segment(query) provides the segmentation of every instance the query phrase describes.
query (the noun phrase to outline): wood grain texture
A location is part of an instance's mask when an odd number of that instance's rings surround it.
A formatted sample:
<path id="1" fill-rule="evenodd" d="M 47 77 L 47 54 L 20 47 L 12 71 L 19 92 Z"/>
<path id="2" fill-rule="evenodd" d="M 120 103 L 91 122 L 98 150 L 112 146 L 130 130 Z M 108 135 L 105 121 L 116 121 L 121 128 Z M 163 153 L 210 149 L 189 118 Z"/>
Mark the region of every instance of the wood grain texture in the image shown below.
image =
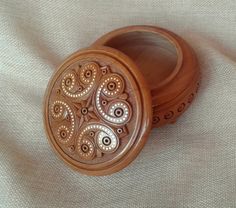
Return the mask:
<path id="1" fill-rule="evenodd" d="M 143 147 L 148 137 L 151 127 L 156 127 L 175 122 L 178 117 L 188 108 L 195 97 L 199 86 L 200 73 L 196 56 L 194 52 L 186 42 L 174 33 L 161 28 L 150 26 L 131 26 L 116 30 L 104 35 L 88 48 L 79 51 L 71 55 L 57 70 L 50 81 L 45 95 L 44 112 L 44 119 L 45 127 L 50 143 L 63 160 L 75 169 L 89 175 L 106 175 L 121 170 L 134 160 Z"/>
<path id="2" fill-rule="evenodd" d="M 143 147 L 147 139 L 151 126 L 152 111 L 150 91 L 142 75 L 133 63 L 129 58 L 116 50 L 105 47 L 90 48 L 81 50 L 69 57 L 57 70 L 50 81 L 45 95 L 44 112 L 44 118 L 45 128 L 50 142 L 55 150 L 63 160 L 75 169 L 83 173 L 90 175 L 105 175 L 113 173 L 123 168 L 133 161 Z"/>
<path id="3" fill-rule="evenodd" d="M 192 48 L 181 38 L 177 35 L 165 29 L 152 26 L 130 26 L 121 28 L 108 33 L 99 38 L 93 45 L 102 45 L 114 48 L 124 53 L 132 59 L 143 74 L 148 83 L 152 96 L 153 118 L 153 127 L 158 127 L 175 122 L 178 118 L 189 106 L 192 100 L 195 96 L 200 82 L 200 72 L 196 56 Z"/>

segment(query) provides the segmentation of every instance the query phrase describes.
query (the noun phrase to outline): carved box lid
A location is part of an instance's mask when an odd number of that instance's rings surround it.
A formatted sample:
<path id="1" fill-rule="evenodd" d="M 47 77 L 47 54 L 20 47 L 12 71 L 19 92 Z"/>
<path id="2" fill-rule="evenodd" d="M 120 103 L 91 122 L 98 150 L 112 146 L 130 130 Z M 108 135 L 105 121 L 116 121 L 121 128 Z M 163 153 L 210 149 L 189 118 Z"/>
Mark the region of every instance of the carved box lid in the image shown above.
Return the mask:
<path id="1" fill-rule="evenodd" d="M 100 46 L 81 50 L 73 54 L 56 70 L 49 83 L 46 91 L 44 105 L 44 122 L 47 135 L 50 142 L 55 150 L 64 161 L 75 169 L 83 173 L 90 175 L 104 175 L 113 173 L 120 170 L 133 161 L 145 144 L 152 122 L 152 108 L 150 91 L 144 78 L 131 59 L 117 50 L 107 47 Z"/>

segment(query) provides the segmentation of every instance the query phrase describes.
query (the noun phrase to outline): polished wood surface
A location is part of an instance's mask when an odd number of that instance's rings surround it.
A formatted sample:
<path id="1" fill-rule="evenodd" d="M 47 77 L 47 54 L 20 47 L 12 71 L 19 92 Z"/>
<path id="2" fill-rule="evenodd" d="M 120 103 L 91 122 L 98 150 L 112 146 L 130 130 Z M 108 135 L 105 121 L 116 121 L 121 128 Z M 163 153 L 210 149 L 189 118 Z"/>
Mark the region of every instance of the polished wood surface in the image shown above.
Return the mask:
<path id="1" fill-rule="evenodd" d="M 193 50 L 185 41 L 175 34 L 162 28 L 150 26 L 131 26 L 121 28 L 106 34 L 89 47 L 76 52 L 66 59 L 58 68 L 50 80 L 45 94 L 44 109 L 44 123 L 49 142 L 60 157 L 73 168 L 85 174 L 92 175 L 105 175 L 114 173 L 122 169 L 132 162 L 142 149 L 147 140 L 151 127 L 159 127 L 174 122 L 189 107 L 196 95 L 199 86 L 200 72 L 196 56 Z"/>
<path id="2" fill-rule="evenodd" d="M 44 122 L 47 135 L 50 143 L 61 158 L 73 168 L 85 174 L 92 175 L 105 175 L 113 173 L 122 169 L 132 162 L 144 146 L 151 128 L 152 118 L 151 95 L 147 84 L 144 78 L 130 58 L 118 51 L 107 47 L 94 47 L 78 51 L 70 56 L 57 70 L 50 81 L 46 92 L 44 106 Z"/>
<path id="3" fill-rule="evenodd" d="M 105 45 L 116 49 L 124 53 L 132 59 L 144 76 L 147 81 L 152 94 L 153 118 L 153 127 L 159 127 L 166 124 L 175 122 L 178 117 L 188 108 L 191 102 L 185 101 L 195 97 L 197 89 L 199 85 L 200 78 L 200 74 L 197 59 L 195 54 L 191 47 L 181 38 L 177 35 L 165 29 L 152 26 L 130 26 L 115 30 L 104 35 L 96 41 L 93 45 Z"/>

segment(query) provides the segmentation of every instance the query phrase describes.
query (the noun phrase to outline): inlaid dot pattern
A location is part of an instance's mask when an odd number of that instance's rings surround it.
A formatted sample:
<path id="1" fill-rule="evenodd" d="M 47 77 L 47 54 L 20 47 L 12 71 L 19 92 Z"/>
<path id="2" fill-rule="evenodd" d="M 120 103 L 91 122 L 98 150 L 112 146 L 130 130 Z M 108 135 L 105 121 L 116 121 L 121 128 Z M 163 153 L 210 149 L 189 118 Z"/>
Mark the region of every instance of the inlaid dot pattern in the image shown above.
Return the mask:
<path id="1" fill-rule="evenodd" d="M 103 83 L 101 85 L 102 91 L 106 96 L 111 97 L 112 97 L 120 93 L 124 90 L 124 82 L 122 78 L 117 74 L 113 74 L 113 75 L 105 79 Z"/>
<path id="2" fill-rule="evenodd" d="M 110 96 L 114 96 L 122 93 L 123 92 L 124 80 L 117 74 L 112 74 L 112 76 L 110 77 L 105 78 L 101 83 L 97 90 L 95 103 L 98 111 L 102 118 L 107 121 L 118 125 L 124 124 L 128 122 L 131 116 L 131 108 L 128 102 L 126 101 L 117 99 L 114 103 L 113 101 L 109 106 L 107 114 L 102 106 L 103 105 L 105 105 L 104 100 L 100 99 L 102 93 L 109 97 Z M 113 85 L 115 86 L 115 87 L 111 93 L 107 88 L 108 84 L 106 83 L 117 83 Z"/>
<path id="3" fill-rule="evenodd" d="M 86 159 L 87 160 L 92 159 L 95 155 L 95 148 L 93 143 L 90 139 L 84 138 L 78 140 L 77 151 L 79 155 L 82 159 Z"/>
<path id="4" fill-rule="evenodd" d="M 90 92 L 94 86 L 97 75 L 99 68 L 99 66 L 95 63 L 91 62 L 84 65 L 79 73 L 79 81 L 80 81 L 85 85 L 84 87 L 80 86 L 78 86 L 78 88 L 77 92 L 73 92 L 75 85 L 77 75 L 74 73 L 70 73 L 64 76 L 61 83 L 62 89 L 65 95 L 72 98 L 80 98 L 84 96 Z M 68 79 L 72 80 L 70 81 L 72 82 L 68 82 Z"/>
<path id="5" fill-rule="evenodd" d="M 54 101 L 51 107 L 51 113 L 54 118 L 59 119 L 65 119 L 68 121 L 70 121 L 70 128 L 69 128 L 64 125 L 60 126 L 57 131 L 57 137 L 62 144 L 69 142 L 73 135 L 75 130 L 75 118 L 71 109 L 69 106 L 69 105 L 62 101 L 56 100 L 58 101 Z M 65 138 L 63 138 L 63 135 L 65 135 L 60 132 L 63 130 L 67 133 Z M 56 107 L 60 110 L 57 112 L 55 112 L 55 107 Z"/>
<path id="6" fill-rule="evenodd" d="M 90 124 L 83 129 L 78 138 L 78 144 L 81 145 L 81 142 L 79 141 L 83 141 L 83 138 L 89 133 L 90 137 L 91 136 L 91 132 L 96 132 L 95 140 L 100 150 L 104 153 L 109 153 L 114 152 L 117 148 L 119 144 L 119 140 L 115 132 L 109 127 L 108 126 L 97 123 L 93 123 L 95 124 Z"/>
<path id="7" fill-rule="evenodd" d="M 112 166 L 122 158 L 132 149 L 132 145 L 137 138 L 133 132 L 128 130 L 133 127 L 136 121 L 132 117 L 133 113 L 132 104 L 140 100 L 140 95 L 134 95 L 129 92 L 133 89 L 133 76 L 126 74 L 126 65 L 115 65 L 116 60 L 107 62 L 97 59 L 91 62 L 89 58 L 83 56 L 80 60 L 76 58 L 75 62 L 71 61 L 61 66 L 56 73 L 51 82 L 48 88 L 49 93 L 46 96 L 48 107 L 45 111 L 47 113 L 45 121 L 47 125 L 47 129 L 50 140 L 55 148 L 62 157 L 73 166 L 77 166 L 83 173 L 83 169 L 94 170 L 98 168 L 106 170 L 110 163 Z M 134 86 L 135 90 L 138 87 Z"/>

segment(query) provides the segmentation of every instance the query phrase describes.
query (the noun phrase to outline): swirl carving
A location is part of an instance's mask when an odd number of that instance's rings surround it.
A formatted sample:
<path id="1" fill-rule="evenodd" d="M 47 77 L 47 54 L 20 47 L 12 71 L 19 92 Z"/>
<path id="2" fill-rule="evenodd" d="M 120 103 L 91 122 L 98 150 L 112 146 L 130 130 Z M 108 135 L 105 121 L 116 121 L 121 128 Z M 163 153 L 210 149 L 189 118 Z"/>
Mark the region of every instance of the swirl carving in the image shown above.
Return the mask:
<path id="1" fill-rule="evenodd" d="M 103 153 L 110 153 L 114 152 L 117 148 L 119 144 L 119 139 L 115 132 L 108 126 L 105 125 L 100 123 L 91 123 L 87 125 L 81 130 L 81 131 L 78 137 L 77 146 L 77 150 L 79 154 L 83 157 L 87 159 L 89 159 L 93 158 L 94 154 L 95 150 L 94 152 L 95 147 L 92 141 L 93 141 L 97 144 L 98 150 L 102 152 Z"/>
<path id="2" fill-rule="evenodd" d="M 123 78 L 120 75 L 116 74 L 112 74 L 104 77 L 103 78 L 100 83 L 97 89 L 96 94 L 95 104 L 98 112 L 100 115 L 102 119 L 115 125 L 122 125 L 128 122 L 131 116 L 131 107 L 128 102 L 121 98 L 126 97 L 126 95 L 122 96 L 121 96 L 124 91 L 125 86 Z M 103 107 L 103 105 L 107 106 L 107 108 Z M 113 97 L 112 101 L 107 101 L 112 99 Z"/>
<path id="3" fill-rule="evenodd" d="M 126 91 L 126 81 L 120 74 L 113 72 L 108 65 L 102 66 L 95 62 L 87 62 L 82 64 L 78 64 L 77 67 L 72 67 L 67 70 L 55 81 L 58 83 L 56 92 L 54 98 L 50 103 L 51 126 L 54 126 L 54 136 L 59 143 L 60 146 L 71 155 L 82 160 L 89 161 L 96 159 L 115 152 L 119 149 L 120 141 L 123 138 L 124 134 L 128 134 L 127 124 L 132 117 L 132 106 L 128 101 L 129 95 Z"/>
<path id="4" fill-rule="evenodd" d="M 198 89 L 200 85 L 199 81 L 198 83 L 194 83 L 190 90 L 185 94 L 184 98 L 177 103 L 175 105 L 168 108 L 164 111 L 163 112 L 159 111 L 155 111 L 155 108 L 154 110 L 154 114 L 152 124 L 157 127 L 161 126 L 167 123 L 173 123 L 190 105 L 194 99 L 197 94 Z M 157 110 L 157 107 L 156 108 Z"/>
<path id="5" fill-rule="evenodd" d="M 66 120 L 67 121 L 66 124 L 59 125 L 59 126 L 57 129 L 57 139 L 58 139 L 60 143 L 65 144 L 69 142 L 74 134 L 75 130 L 75 118 L 73 113 L 71 109 L 68 104 L 62 101 L 56 100 L 58 101 L 53 102 L 52 106 L 51 107 L 51 113 L 53 118 L 58 122 Z"/>
<path id="6" fill-rule="evenodd" d="M 99 76 L 98 75 L 99 65 L 93 62 L 92 63 L 88 63 L 82 66 L 81 70 L 77 73 L 75 72 L 71 72 L 67 74 L 63 77 L 61 85 L 62 89 L 66 96 L 73 98 L 81 98 L 87 94 L 92 90 L 95 85 L 95 83 Z"/>

